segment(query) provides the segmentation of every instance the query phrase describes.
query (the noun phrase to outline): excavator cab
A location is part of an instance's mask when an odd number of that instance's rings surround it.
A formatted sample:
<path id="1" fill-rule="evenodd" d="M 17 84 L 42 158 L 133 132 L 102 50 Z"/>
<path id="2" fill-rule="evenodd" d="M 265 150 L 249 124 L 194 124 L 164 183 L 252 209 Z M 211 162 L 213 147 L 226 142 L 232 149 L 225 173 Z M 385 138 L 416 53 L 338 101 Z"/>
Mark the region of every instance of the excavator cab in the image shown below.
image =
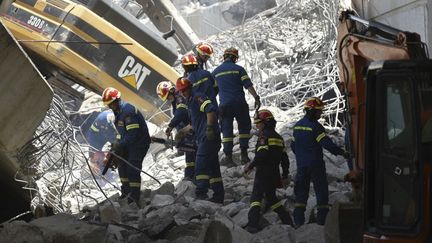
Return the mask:
<path id="1" fill-rule="evenodd" d="M 396 61 L 379 61 L 370 63 L 366 76 L 366 134 L 364 178 L 364 242 L 380 242 L 380 239 L 391 239 L 395 242 L 424 242 L 430 236 L 431 218 L 431 195 L 432 139 L 432 60 L 398 60 Z"/>

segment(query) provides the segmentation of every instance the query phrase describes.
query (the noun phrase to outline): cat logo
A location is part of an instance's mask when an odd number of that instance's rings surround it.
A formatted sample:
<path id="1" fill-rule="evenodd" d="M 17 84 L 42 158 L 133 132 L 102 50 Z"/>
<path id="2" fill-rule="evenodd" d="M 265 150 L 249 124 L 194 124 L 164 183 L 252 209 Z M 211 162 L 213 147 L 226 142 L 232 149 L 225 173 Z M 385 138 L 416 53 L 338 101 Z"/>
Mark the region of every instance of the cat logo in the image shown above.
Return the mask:
<path id="1" fill-rule="evenodd" d="M 123 63 L 118 72 L 118 76 L 124 80 L 132 86 L 138 90 L 147 76 L 150 75 L 151 71 L 145 66 L 139 62 L 135 60 L 133 56 L 127 56 Z"/>

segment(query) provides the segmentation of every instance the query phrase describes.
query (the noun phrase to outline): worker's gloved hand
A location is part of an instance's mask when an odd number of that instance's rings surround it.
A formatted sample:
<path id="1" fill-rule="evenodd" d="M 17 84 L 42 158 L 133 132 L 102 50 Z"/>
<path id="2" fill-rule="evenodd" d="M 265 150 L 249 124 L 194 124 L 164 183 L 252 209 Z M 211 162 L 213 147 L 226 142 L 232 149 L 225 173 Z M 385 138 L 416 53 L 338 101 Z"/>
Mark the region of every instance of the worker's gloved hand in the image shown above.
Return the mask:
<path id="1" fill-rule="evenodd" d="M 257 95 L 255 98 L 254 108 L 257 109 L 259 109 L 260 105 L 261 107 L 260 96 Z"/>
<path id="2" fill-rule="evenodd" d="M 351 158 L 351 154 L 347 151 L 343 151 L 345 152 L 341 155 L 346 159 L 350 159 Z"/>
<path id="3" fill-rule="evenodd" d="M 167 127 L 165 131 L 166 136 L 169 137 L 171 136 L 171 133 L 173 129 L 172 127 Z"/>
<path id="4" fill-rule="evenodd" d="M 123 146 L 121 145 L 119 140 L 117 140 L 113 142 L 111 146 L 111 151 L 117 154 L 121 153 L 123 149 Z"/>
<path id="5" fill-rule="evenodd" d="M 206 130 L 206 134 L 207 140 L 210 140 L 211 141 L 216 139 L 216 135 L 214 130 L 215 130 L 213 125 L 207 125 Z"/>
<path id="6" fill-rule="evenodd" d="M 291 176 L 289 175 L 285 176 L 287 177 L 282 177 L 282 184 L 283 188 L 284 188 L 286 189 L 289 185 L 291 181 Z"/>

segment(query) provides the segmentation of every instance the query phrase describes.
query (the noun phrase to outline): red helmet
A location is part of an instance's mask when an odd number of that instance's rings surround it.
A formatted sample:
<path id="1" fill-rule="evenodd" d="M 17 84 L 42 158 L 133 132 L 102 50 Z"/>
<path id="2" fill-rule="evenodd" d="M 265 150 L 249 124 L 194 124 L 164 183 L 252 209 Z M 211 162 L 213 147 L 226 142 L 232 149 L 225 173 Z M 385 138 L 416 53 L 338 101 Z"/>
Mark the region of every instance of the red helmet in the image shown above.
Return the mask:
<path id="1" fill-rule="evenodd" d="M 272 120 L 275 121 L 275 120 L 272 113 L 268 110 L 266 109 L 262 109 L 257 112 L 254 117 L 254 123 L 256 124 L 261 122 L 266 123 Z"/>
<path id="2" fill-rule="evenodd" d="M 238 50 L 236 48 L 232 47 L 229 48 L 225 50 L 223 55 L 224 57 L 228 55 L 232 55 L 236 58 L 239 58 Z"/>
<path id="3" fill-rule="evenodd" d="M 179 78 L 176 83 L 176 90 L 180 91 L 181 92 L 187 88 L 192 86 L 192 85 L 191 81 L 186 78 Z"/>
<path id="4" fill-rule="evenodd" d="M 306 110 L 316 109 L 317 110 L 322 110 L 324 107 L 324 102 L 318 98 L 316 97 L 313 97 L 309 98 L 305 101 L 304 108 Z"/>
<path id="5" fill-rule="evenodd" d="M 213 48 L 210 44 L 202 42 L 202 43 L 197 44 L 196 48 L 196 52 L 201 55 L 210 57 L 214 53 Z"/>
<path id="6" fill-rule="evenodd" d="M 121 93 L 116 89 L 112 87 L 109 87 L 105 89 L 102 94 L 102 100 L 104 104 L 104 105 L 108 105 L 114 101 L 115 100 L 120 98 L 121 97 Z"/>
<path id="7" fill-rule="evenodd" d="M 183 56 L 181 60 L 182 65 L 185 66 L 194 65 L 198 65 L 198 61 L 194 54 L 189 54 L 184 56 Z"/>
<path id="8" fill-rule="evenodd" d="M 169 94 L 171 90 L 176 89 L 170 81 L 161 81 L 157 86 L 156 91 L 159 97 L 164 101 L 167 99 Z"/>

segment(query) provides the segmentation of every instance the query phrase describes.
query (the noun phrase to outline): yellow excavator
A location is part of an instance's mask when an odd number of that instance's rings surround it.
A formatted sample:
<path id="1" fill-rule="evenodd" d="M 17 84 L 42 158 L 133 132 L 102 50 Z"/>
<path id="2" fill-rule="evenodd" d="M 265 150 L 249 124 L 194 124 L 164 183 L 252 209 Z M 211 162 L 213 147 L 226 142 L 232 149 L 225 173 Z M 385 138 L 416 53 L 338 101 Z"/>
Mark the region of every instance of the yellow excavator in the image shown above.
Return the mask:
<path id="1" fill-rule="evenodd" d="M 110 86 L 122 91 L 122 98 L 138 107 L 146 116 L 149 121 L 159 125 L 169 117 L 158 108 L 162 105 L 155 91 L 158 83 L 163 80 L 174 81 L 181 75 L 171 67 L 178 60 L 178 53 L 165 40 L 144 27 L 140 21 L 120 7 L 107 0 L 81 0 L 77 1 L 61 0 L 0 0 L 0 84 L 2 109 L 0 113 L 0 168 L 2 172 L 0 184 L 14 198 L 24 197 L 19 185 L 13 179 L 17 170 L 16 151 L 32 138 L 34 132 L 45 116 L 53 97 L 53 87 L 45 80 L 54 79 L 77 83 L 94 92 L 101 93 L 103 89 Z M 142 9 L 152 18 L 158 19 L 158 26 L 161 25 L 161 17 L 169 16 L 166 21 L 174 22 L 175 30 L 170 30 L 166 37 L 173 36 L 177 40 L 184 40 L 181 44 L 182 50 L 191 49 L 198 39 L 182 19 L 175 13 L 174 8 L 169 1 L 157 0 L 146 4 Z M 160 12 L 156 14 L 148 14 L 153 9 Z M 21 194 L 16 197 L 12 194 Z M 166 29 L 166 24 L 161 27 Z"/>

